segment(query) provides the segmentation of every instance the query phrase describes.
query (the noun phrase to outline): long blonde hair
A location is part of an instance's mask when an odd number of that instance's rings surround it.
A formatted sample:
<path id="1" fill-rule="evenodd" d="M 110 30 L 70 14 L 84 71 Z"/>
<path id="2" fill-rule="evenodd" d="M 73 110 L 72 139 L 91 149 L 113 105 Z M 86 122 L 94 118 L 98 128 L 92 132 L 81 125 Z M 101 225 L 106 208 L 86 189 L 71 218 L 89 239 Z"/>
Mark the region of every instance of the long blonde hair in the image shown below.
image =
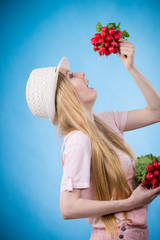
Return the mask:
<path id="1" fill-rule="evenodd" d="M 125 199 L 129 197 L 133 193 L 126 179 L 122 163 L 117 154 L 116 149 L 121 151 L 126 154 L 130 157 L 132 161 L 136 161 L 136 157 L 130 146 L 121 138 L 105 123 L 93 113 L 95 124 L 91 121 L 87 114 L 85 109 L 76 92 L 73 86 L 69 80 L 60 72 L 59 73 L 57 84 L 56 95 L 56 103 L 55 101 L 57 115 L 56 136 L 57 134 L 57 126 L 59 126 L 59 133 L 63 136 L 74 130 L 79 130 L 88 135 L 91 141 L 92 151 L 92 165 L 91 169 L 93 178 L 93 182 L 95 187 L 94 194 L 96 200 L 105 201 Z M 112 237 L 114 236 L 118 238 L 118 232 L 116 226 L 116 219 L 121 220 L 117 218 L 114 214 L 109 214 L 97 217 L 102 220 L 109 235 L 113 234 Z M 125 210 L 123 213 L 125 219 L 127 219 L 129 214 Z"/>

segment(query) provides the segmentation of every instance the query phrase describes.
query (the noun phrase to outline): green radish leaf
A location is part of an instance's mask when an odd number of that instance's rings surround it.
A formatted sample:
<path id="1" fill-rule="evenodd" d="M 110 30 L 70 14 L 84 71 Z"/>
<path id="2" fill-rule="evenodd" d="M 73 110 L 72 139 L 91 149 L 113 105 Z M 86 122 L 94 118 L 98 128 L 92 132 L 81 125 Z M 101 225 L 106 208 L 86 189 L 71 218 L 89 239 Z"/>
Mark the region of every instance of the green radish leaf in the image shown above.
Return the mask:
<path id="1" fill-rule="evenodd" d="M 115 28 L 116 26 L 116 24 L 114 23 L 109 23 L 107 26 L 108 29 Z"/>
<path id="2" fill-rule="evenodd" d="M 153 154 L 149 154 L 149 158 L 152 159 L 153 159 Z"/>
<path id="3" fill-rule="evenodd" d="M 115 25 L 115 30 L 119 30 L 117 25 L 116 27 Z"/>
<path id="4" fill-rule="evenodd" d="M 125 30 L 122 32 L 122 36 L 125 37 L 130 37 L 129 33 Z"/>
<path id="5" fill-rule="evenodd" d="M 117 28 L 118 26 L 118 30 L 120 30 L 120 26 L 121 22 L 119 22 Z"/>
<path id="6" fill-rule="evenodd" d="M 102 45 L 98 45 L 98 47 L 99 49 L 105 45 L 105 43 L 100 44 Z"/>
<path id="7" fill-rule="evenodd" d="M 99 21 L 96 26 L 96 31 L 99 33 L 103 32 L 102 31 L 102 25 Z"/>

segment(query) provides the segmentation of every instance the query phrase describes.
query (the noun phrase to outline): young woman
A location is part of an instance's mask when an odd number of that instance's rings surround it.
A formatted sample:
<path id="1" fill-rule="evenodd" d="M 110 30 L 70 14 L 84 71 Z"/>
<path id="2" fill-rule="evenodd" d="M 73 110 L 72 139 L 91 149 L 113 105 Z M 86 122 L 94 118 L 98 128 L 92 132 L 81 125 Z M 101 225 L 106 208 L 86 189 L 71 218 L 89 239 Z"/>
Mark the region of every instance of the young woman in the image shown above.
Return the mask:
<path id="1" fill-rule="evenodd" d="M 160 121 L 160 96 L 146 78 L 138 71 L 133 62 L 134 45 L 126 40 L 121 40 L 122 44 L 120 57 L 140 88 L 146 99 L 148 107 L 142 110 L 122 111 L 106 111 L 95 114 L 92 109 L 98 94 L 96 90 L 88 87 L 88 82 L 83 72 L 73 73 L 70 69 L 68 59 L 64 56 L 57 67 L 42 68 L 34 69 L 31 73 L 28 80 L 26 88 L 26 96 L 29 107 L 31 111 L 35 116 L 49 118 L 52 124 L 59 127 L 60 134 L 64 136 L 64 141 L 61 150 L 61 158 L 63 169 L 63 174 L 60 191 L 60 209 L 64 219 L 69 219 L 86 218 L 93 228 L 90 240 L 126 239 L 147 240 L 149 235 L 147 219 L 147 205 L 160 194 L 160 187 L 150 190 L 144 188 L 141 183 L 136 189 L 134 184 L 135 168 L 135 164 L 136 156 L 128 143 L 123 139 L 123 132 L 149 125 Z"/>

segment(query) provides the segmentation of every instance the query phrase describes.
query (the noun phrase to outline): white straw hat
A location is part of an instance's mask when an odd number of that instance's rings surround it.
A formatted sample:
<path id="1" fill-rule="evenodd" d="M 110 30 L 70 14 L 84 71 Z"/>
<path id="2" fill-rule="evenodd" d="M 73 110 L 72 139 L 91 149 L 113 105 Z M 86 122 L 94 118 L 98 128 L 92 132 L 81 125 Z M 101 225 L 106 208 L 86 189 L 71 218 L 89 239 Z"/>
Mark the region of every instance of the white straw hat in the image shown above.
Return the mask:
<path id="1" fill-rule="evenodd" d="M 55 96 L 57 84 L 57 81 L 60 68 L 65 68 L 70 70 L 69 62 L 67 58 L 63 57 L 59 63 L 57 67 L 39 68 L 35 69 L 34 68 L 30 74 L 26 87 L 26 97 L 29 108 L 33 115 L 37 116 L 35 117 L 49 118 L 51 122 L 54 126 L 57 125 L 57 116 L 55 108 Z"/>

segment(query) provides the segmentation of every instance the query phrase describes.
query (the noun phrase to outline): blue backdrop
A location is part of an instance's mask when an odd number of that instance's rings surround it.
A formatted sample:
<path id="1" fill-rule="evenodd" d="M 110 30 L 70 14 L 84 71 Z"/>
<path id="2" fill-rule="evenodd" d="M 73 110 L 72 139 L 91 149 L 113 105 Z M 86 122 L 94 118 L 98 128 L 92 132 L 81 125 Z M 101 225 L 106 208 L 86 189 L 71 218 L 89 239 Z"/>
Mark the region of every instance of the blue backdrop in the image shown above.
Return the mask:
<path id="1" fill-rule="evenodd" d="M 95 88 L 99 93 L 93 109 L 95 113 L 103 111 L 118 110 L 129 110 L 145 108 L 147 104 L 138 86 L 117 55 L 112 54 L 107 58 L 101 57 L 93 51 L 90 40 L 96 32 L 96 24 L 100 21 L 104 26 L 110 22 L 121 23 L 121 29 L 129 32 L 130 36 L 129 40 L 135 45 L 135 65 L 160 93 L 159 68 L 160 64 L 159 51 L 159 43 L 160 33 L 159 26 L 160 18 L 159 14 L 160 8 L 159 1 L 152 0 L 130 1 L 125 0 L 117 1 L 96 0 L 88 1 L 47 1 L 14 1 L 1 1 L 0 14 L 1 31 L 0 46 L 0 73 L 1 145 L 0 177 L 1 197 L 0 209 L 1 213 L 0 238 L 4 240 L 18 239 L 23 240 L 49 240 L 53 239 L 78 240 L 88 240 L 91 234 L 92 229 L 86 219 L 64 220 L 61 215 L 59 204 L 60 198 L 60 184 L 63 173 L 60 158 L 60 147 L 64 138 L 60 138 L 57 142 L 55 129 L 48 119 L 44 119 L 33 116 L 28 107 L 25 94 L 26 85 L 30 72 L 35 68 L 56 66 L 64 55 L 69 59 L 71 70 L 75 72 L 84 71 L 91 87 Z M 146 127 L 125 133 L 124 138 L 131 145 L 137 156 L 153 153 L 156 157 L 160 155 L 159 134 L 160 124 L 156 123 Z M 160 235 L 158 224 L 160 216 L 159 196 L 149 206 L 148 214 L 149 234 L 150 240 L 158 240 Z"/>

